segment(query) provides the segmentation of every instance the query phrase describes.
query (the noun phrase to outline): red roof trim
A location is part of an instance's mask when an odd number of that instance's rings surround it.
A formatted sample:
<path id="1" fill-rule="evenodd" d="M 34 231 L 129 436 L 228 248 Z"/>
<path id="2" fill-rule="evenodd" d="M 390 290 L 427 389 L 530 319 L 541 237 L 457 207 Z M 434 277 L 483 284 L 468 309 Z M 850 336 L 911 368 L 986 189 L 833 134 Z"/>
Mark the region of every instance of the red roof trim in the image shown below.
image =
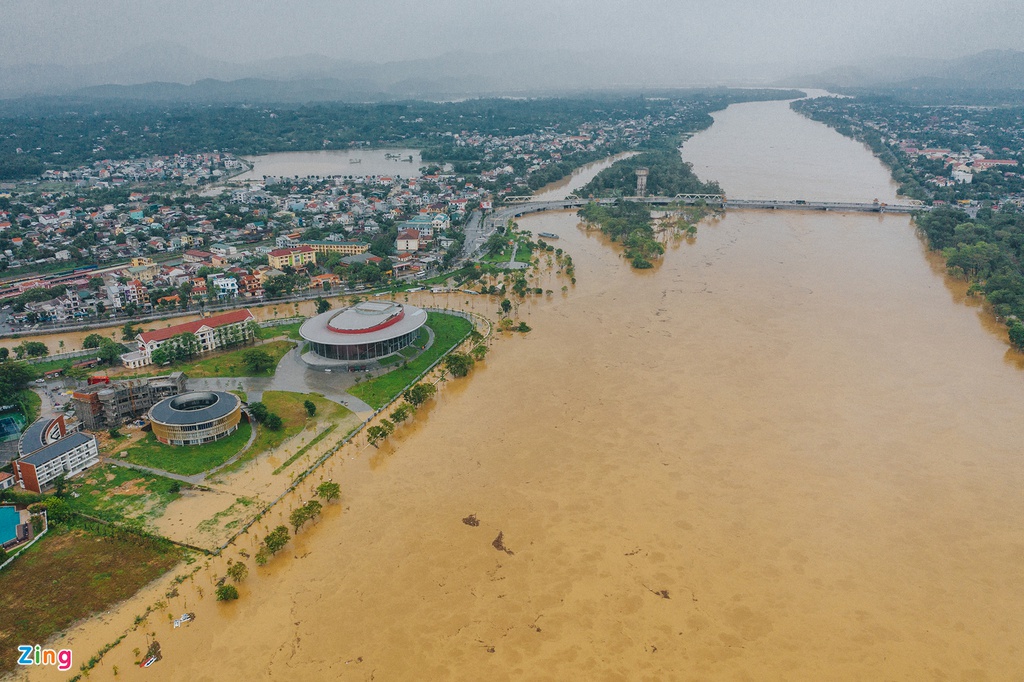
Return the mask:
<path id="1" fill-rule="evenodd" d="M 200 328 L 205 327 L 215 328 L 245 321 L 255 318 L 248 309 L 242 309 L 165 328 L 142 333 L 137 337 L 147 344 L 156 341 L 162 341 L 182 333 L 196 333 Z"/>

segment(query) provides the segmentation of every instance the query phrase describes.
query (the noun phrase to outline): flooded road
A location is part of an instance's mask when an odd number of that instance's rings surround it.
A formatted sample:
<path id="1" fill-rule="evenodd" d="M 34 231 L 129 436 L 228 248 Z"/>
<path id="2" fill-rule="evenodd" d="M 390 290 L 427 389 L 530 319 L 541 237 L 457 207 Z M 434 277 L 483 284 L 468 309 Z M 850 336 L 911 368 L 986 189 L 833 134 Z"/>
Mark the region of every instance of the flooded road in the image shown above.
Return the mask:
<path id="1" fill-rule="evenodd" d="M 170 611 L 195 610 L 196 622 L 175 631 L 160 612 L 106 657 L 91 677 L 106 679 L 117 664 L 124 679 L 141 679 L 130 648 L 147 649 L 143 631 L 155 632 L 165 658 L 144 672 L 146 679 L 543 680 L 731 679 L 786 680 L 971 680 L 1020 679 L 1024 628 L 1024 469 L 1022 462 L 1024 383 L 1001 338 L 986 329 L 933 268 L 907 217 L 743 211 L 701 226 L 695 242 L 672 244 L 659 268 L 635 273 L 600 236 L 577 229 L 574 215 L 546 213 L 520 220 L 525 229 L 557 232 L 576 264 L 578 286 L 518 309 L 534 332 L 501 339 L 468 380 L 449 381 L 436 401 L 383 448 L 343 451 L 323 472 L 342 484 L 343 497 L 264 569 L 253 569 L 236 603 L 216 604 L 210 596 L 227 558 L 216 559 L 170 601 Z M 862 200 L 895 196 L 886 171 L 864 148 L 794 114 L 782 102 L 734 105 L 685 146 L 684 156 L 732 195 Z M 88 654 L 119 634 L 155 590 L 108 618 L 72 633 L 72 645 Z M 265 521 L 270 528 L 309 495 L 316 479 Z"/>

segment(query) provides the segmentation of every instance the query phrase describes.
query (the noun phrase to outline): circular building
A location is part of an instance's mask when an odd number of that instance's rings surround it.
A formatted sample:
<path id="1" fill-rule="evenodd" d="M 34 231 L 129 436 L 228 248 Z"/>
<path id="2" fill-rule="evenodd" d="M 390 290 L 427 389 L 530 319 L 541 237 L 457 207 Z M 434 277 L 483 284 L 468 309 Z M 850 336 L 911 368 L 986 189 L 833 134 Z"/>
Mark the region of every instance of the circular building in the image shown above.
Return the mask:
<path id="1" fill-rule="evenodd" d="M 237 430 L 241 417 L 241 400 L 231 393 L 218 391 L 187 392 L 165 399 L 153 406 L 148 413 L 154 435 L 162 443 L 173 445 L 194 445 L 212 442 L 225 437 Z"/>
<path id="2" fill-rule="evenodd" d="M 347 362 L 374 360 L 397 352 L 415 341 L 422 326 L 426 323 L 427 315 L 423 309 L 390 301 L 362 302 L 352 307 L 327 312 L 307 320 L 300 328 L 299 333 L 310 345 L 310 352 L 319 359 Z"/>

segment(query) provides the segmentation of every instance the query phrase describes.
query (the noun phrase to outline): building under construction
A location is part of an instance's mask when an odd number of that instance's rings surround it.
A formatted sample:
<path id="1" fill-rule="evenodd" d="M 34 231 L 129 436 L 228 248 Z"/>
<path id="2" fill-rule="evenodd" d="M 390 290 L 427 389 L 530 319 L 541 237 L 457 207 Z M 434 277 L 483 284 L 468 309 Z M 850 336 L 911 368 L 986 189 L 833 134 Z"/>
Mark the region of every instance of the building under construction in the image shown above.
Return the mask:
<path id="1" fill-rule="evenodd" d="M 186 375 L 180 371 L 168 375 L 112 382 L 108 384 L 98 384 L 74 391 L 72 398 L 72 403 L 76 415 L 87 430 L 100 430 L 118 427 L 128 421 L 145 415 L 152 406 L 165 398 L 186 392 Z"/>

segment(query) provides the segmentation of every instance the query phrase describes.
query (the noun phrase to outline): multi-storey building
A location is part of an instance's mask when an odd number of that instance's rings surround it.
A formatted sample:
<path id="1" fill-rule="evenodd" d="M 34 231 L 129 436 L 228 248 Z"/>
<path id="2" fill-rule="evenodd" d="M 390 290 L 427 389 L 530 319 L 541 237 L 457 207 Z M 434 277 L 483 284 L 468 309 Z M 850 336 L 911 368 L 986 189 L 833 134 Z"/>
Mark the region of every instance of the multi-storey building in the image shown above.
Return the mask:
<path id="1" fill-rule="evenodd" d="M 276 269 L 282 269 L 289 266 L 295 268 L 303 267 L 307 264 L 316 264 L 316 252 L 312 246 L 308 245 L 299 245 L 299 246 L 276 249 L 269 252 L 268 257 L 269 266 Z"/>
<path id="2" fill-rule="evenodd" d="M 127 421 L 143 416 L 153 405 L 167 397 L 179 394 L 186 390 L 186 376 L 180 371 L 168 375 L 114 382 L 108 385 L 99 384 L 75 391 L 72 396 L 72 404 L 76 415 L 86 429 L 93 430 L 100 430 L 118 427 Z"/>
<path id="3" fill-rule="evenodd" d="M 75 431 L 80 424 L 76 423 L 69 426 L 62 415 L 55 418 L 41 418 L 28 427 L 22 435 L 18 443 L 19 458 L 13 462 L 14 479 L 21 488 L 38 493 L 60 475 L 72 476 L 100 461 L 96 437 Z"/>
<path id="4" fill-rule="evenodd" d="M 142 333 L 137 336 L 138 350 L 121 355 L 122 361 L 128 368 L 139 368 L 152 363 L 152 352 L 169 340 L 180 334 L 189 333 L 196 335 L 199 345 L 198 352 L 204 353 L 235 342 L 242 342 L 253 338 L 253 332 L 250 323 L 256 319 L 248 309 L 242 309 L 220 314 L 194 321 Z"/>
<path id="5" fill-rule="evenodd" d="M 369 243 L 350 241 L 310 241 L 308 242 L 302 242 L 302 246 L 311 246 L 315 252 L 324 254 L 333 253 L 339 253 L 343 255 L 355 255 L 369 251 Z"/>

